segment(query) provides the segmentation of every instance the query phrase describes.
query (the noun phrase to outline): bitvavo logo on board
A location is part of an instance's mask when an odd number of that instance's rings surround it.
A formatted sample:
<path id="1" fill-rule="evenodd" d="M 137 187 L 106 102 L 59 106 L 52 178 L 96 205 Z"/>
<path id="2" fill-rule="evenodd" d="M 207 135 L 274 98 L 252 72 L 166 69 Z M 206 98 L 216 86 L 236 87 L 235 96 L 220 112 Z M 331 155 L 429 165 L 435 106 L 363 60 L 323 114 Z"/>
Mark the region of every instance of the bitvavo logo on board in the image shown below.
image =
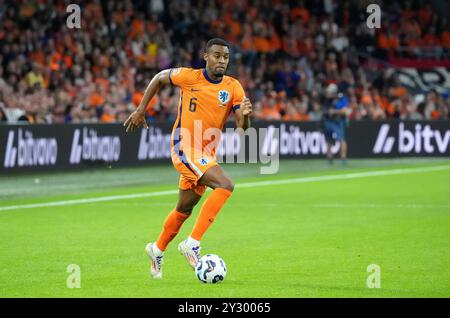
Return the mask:
<path id="1" fill-rule="evenodd" d="M 138 160 L 140 160 L 170 158 L 170 153 L 171 133 L 163 133 L 161 128 L 151 126 L 149 129 L 142 129 L 140 139 L 138 152 L 137 156 Z"/>
<path id="2" fill-rule="evenodd" d="M 97 130 L 90 128 L 83 128 L 83 134 L 80 129 L 75 129 L 73 137 L 70 158 L 70 164 L 79 164 L 83 160 L 93 161 L 96 160 L 102 160 L 106 162 L 115 162 L 119 160 L 121 148 L 120 138 L 117 136 L 97 136 Z"/>
<path id="3" fill-rule="evenodd" d="M 57 139 L 53 138 L 35 138 L 32 132 L 28 130 L 19 128 L 17 134 L 17 140 L 16 138 L 16 134 L 14 130 L 10 130 L 8 134 L 4 162 L 4 168 L 25 167 L 48 166 L 55 165 L 57 159 L 58 149 Z"/>
<path id="4" fill-rule="evenodd" d="M 273 125 L 269 125 L 267 128 L 267 133 L 265 136 L 261 152 L 272 154 L 279 150 L 279 155 L 321 155 L 326 154 L 326 142 L 324 134 L 319 131 L 302 131 L 298 125 L 291 125 L 281 124 L 279 130 Z M 333 153 L 337 153 L 339 151 L 340 143 L 336 142 L 331 149 Z"/>
<path id="5" fill-rule="evenodd" d="M 391 153 L 396 143 L 397 143 L 399 153 L 405 154 L 413 152 L 418 154 L 423 152 L 431 154 L 436 153 L 444 153 L 447 151 L 450 140 L 450 130 L 442 132 L 437 129 L 433 130 L 429 124 L 423 125 L 419 123 L 415 124 L 414 131 L 406 129 L 404 123 L 399 123 L 398 137 L 389 135 L 389 132 L 391 128 L 391 124 L 382 124 L 378 133 L 374 146 L 372 150 L 374 154 L 378 154 L 382 153 L 387 154 Z"/>

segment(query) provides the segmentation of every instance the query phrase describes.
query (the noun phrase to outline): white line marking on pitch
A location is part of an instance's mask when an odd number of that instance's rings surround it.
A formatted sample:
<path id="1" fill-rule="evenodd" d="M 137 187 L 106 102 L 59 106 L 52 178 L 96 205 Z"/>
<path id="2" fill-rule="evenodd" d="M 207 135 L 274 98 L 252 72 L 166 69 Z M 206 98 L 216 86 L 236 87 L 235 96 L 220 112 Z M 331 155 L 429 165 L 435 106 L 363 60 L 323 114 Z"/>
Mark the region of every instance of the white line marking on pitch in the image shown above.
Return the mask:
<path id="1" fill-rule="evenodd" d="M 296 178 L 277 180 L 241 183 L 236 185 L 236 188 L 242 188 L 268 186 L 288 184 L 303 183 L 336 180 L 342 180 L 369 177 L 394 175 L 399 174 L 406 174 L 428 172 L 433 171 L 450 170 L 450 166 L 446 165 L 447 166 L 439 166 L 416 168 L 409 168 L 385 170 L 351 173 L 322 176 Z M 164 191 L 142 193 L 110 196 L 91 198 L 78 199 L 59 201 L 28 204 L 8 206 L 0 207 L 0 211 L 16 210 L 21 209 L 29 209 L 43 207 L 63 206 L 117 200 L 131 199 L 136 198 L 151 197 L 177 194 L 179 190 L 170 190 Z"/>
<path id="2" fill-rule="evenodd" d="M 391 208 L 412 209 L 432 209 L 441 208 L 450 209 L 450 204 L 341 204 L 338 203 L 334 204 L 316 204 L 311 206 L 321 208 Z"/>
<path id="3" fill-rule="evenodd" d="M 362 204 L 345 204 L 340 203 L 320 204 L 313 204 L 309 203 L 301 202 L 301 207 L 322 208 L 359 208 L 363 209 L 368 208 L 390 208 L 413 209 L 435 209 L 439 208 L 450 209 L 450 204 L 378 204 L 374 203 Z M 269 208 L 276 207 L 298 207 L 298 203 L 259 203 L 239 203 L 237 204 L 231 204 L 235 207 L 243 208 L 248 207 L 259 207 L 263 208 L 265 207 Z M 152 203 L 149 204 L 153 205 Z"/>

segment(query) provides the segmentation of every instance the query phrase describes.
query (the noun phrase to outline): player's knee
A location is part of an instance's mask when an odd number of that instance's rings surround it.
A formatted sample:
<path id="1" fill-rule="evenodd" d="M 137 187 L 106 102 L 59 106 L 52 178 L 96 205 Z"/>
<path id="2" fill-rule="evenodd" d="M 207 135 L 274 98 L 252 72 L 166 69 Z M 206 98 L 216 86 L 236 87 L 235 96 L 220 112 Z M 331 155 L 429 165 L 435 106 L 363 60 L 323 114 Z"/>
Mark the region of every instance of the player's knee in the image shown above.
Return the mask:
<path id="1" fill-rule="evenodd" d="M 193 208 L 189 208 L 191 209 L 186 209 L 181 211 L 177 211 L 179 212 L 186 215 L 186 216 L 190 216 L 192 213 Z"/>
<path id="2" fill-rule="evenodd" d="M 194 207 L 193 205 L 189 204 L 178 204 L 176 208 L 176 212 L 177 211 L 188 216 L 191 214 Z"/>
<path id="3" fill-rule="evenodd" d="M 226 179 L 222 181 L 220 186 L 218 187 L 223 188 L 231 192 L 233 192 L 234 188 L 234 184 L 232 180 L 230 179 Z"/>

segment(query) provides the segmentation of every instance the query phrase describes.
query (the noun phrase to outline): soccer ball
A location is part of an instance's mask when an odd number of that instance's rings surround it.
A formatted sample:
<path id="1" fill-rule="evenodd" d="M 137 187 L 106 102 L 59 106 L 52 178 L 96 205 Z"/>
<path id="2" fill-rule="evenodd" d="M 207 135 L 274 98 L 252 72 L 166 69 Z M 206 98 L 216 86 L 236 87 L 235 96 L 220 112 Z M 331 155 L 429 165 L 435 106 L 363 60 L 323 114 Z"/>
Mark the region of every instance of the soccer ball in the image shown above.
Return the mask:
<path id="1" fill-rule="evenodd" d="M 226 275 L 227 271 L 225 263 L 218 255 L 212 254 L 209 254 L 202 256 L 197 264 L 195 269 L 195 273 L 197 277 L 201 282 L 206 283 L 210 283 L 214 284 L 223 281 Z"/>

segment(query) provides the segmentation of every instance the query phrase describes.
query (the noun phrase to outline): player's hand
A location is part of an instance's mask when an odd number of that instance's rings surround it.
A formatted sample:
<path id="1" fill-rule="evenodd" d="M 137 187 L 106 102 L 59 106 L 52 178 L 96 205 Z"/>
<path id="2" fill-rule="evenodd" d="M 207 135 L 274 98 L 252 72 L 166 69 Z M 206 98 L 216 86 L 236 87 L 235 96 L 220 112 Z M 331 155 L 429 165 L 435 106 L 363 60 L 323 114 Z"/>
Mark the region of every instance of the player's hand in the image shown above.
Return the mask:
<path id="1" fill-rule="evenodd" d="M 126 125 L 126 133 L 131 132 L 138 128 L 142 126 L 147 129 L 149 128 L 145 119 L 145 113 L 137 110 L 135 110 L 128 118 L 123 124 L 124 128 Z"/>
<path id="2" fill-rule="evenodd" d="M 245 98 L 241 105 L 243 115 L 246 116 L 250 115 L 252 112 L 252 105 L 249 99 L 247 98 Z"/>

